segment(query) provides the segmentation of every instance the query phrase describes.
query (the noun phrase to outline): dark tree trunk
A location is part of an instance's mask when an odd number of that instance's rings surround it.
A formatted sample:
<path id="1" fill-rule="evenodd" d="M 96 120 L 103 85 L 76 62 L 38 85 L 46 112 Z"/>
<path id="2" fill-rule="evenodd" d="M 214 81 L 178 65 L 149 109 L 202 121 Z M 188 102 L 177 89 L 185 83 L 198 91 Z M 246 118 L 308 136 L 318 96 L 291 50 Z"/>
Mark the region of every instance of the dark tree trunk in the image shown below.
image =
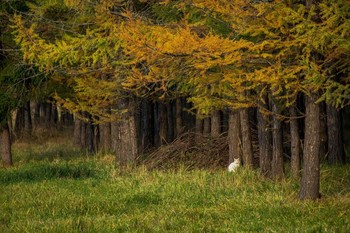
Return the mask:
<path id="1" fill-rule="evenodd" d="M 151 104 L 148 100 L 144 100 L 142 101 L 141 112 L 141 125 L 140 129 L 141 133 L 140 142 L 140 148 L 141 148 L 140 152 L 142 152 L 153 144 L 153 138 L 152 131 L 153 127 L 152 114 L 152 109 Z"/>
<path id="2" fill-rule="evenodd" d="M 74 146 L 79 147 L 77 148 L 81 148 L 82 147 L 81 142 L 81 131 L 82 123 L 80 119 L 76 118 L 74 122 Z"/>
<path id="3" fill-rule="evenodd" d="M 86 143 L 87 151 L 89 154 L 93 154 L 95 151 L 94 136 L 95 138 L 94 129 L 94 125 L 92 123 L 92 118 L 90 114 L 87 114 L 88 122 L 87 120 L 86 127 Z"/>
<path id="4" fill-rule="evenodd" d="M 32 131 L 33 126 L 32 123 L 31 110 L 30 101 L 28 101 L 25 103 L 24 110 L 24 119 L 25 125 L 24 123 L 25 130 L 26 132 L 31 133 Z"/>
<path id="5" fill-rule="evenodd" d="M 200 119 L 198 115 L 199 114 L 197 114 L 195 126 L 195 133 L 196 133 L 195 137 L 195 141 L 198 142 L 199 142 L 199 137 L 200 139 L 203 132 L 203 119 Z"/>
<path id="6" fill-rule="evenodd" d="M 221 120 L 220 111 L 216 110 L 218 111 L 214 111 L 211 117 L 211 136 L 216 137 L 220 136 L 221 132 Z"/>
<path id="7" fill-rule="evenodd" d="M 172 102 L 170 102 L 166 104 L 167 112 L 167 121 L 168 129 L 167 140 L 168 142 L 172 142 L 174 139 L 175 131 L 174 116 L 173 111 Z"/>
<path id="8" fill-rule="evenodd" d="M 80 138 L 81 140 L 80 145 L 81 143 L 81 148 L 83 149 L 87 147 L 87 124 L 83 119 L 81 122 L 81 134 L 80 132 L 81 138 Z"/>
<path id="9" fill-rule="evenodd" d="M 16 117 L 15 122 L 15 134 L 17 138 L 19 137 L 21 133 L 25 126 L 25 114 L 24 107 L 19 107 L 21 108 L 17 109 Z"/>
<path id="10" fill-rule="evenodd" d="M 293 177 L 299 177 L 300 173 L 300 154 L 301 150 L 300 141 L 299 128 L 298 121 L 297 117 L 296 104 L 290 107 L 290 118 L 291 116 L 290 123 L 291 145 L 291 173 Z"/>
<path id="11" fill-rule="evenodd" d="M 210 125 L 211 120 L 210 117 L 207 117 L 203 119 L 203 135 L 208 136 L 210 134 L 211 130 L 211 123 Z"/>
<path id="12" fill-rule="evenodd" d="M 239 111 L 240 117 L 241 130 L 242 140 L 242 151 L 243 157 L 242 155 L 243 161 L 243 165 L 247 167 L 252 167 L 253 165 L 253 154 L 252 143 L 250 127 L 249 120 L 249 114 L 248 109 L 243 109 Z"/>
<path id="13" fill-rule="evenodd" d="M 120 123 L 120 150 L 116 152 L 117 156 L 117 160 L 119 161 L 120 166 L 124 167 L 129 165 L 133 165 L 138 155 L 137 135 L 136 120 L 136 101 L 133 99 L 123 99 L 119 100 L 119 110 L 128 109 L 129 112 L 123 113 L 121 122 Z"/>
<path id="14" fill-rule="evenodd" d="M 45 126 L 46 128 L 50 128 L 51 126 L 52 110 L 52 104 L 50 103 L 46 103 L 44 104 L 45 112 Z"/>
<path id="15" fill-rule="evenodd" d="M 346 159 L 344 148 L 343 139 L 343 135 L 342 118 L 341 111 L 336 109 L 336 108 L 328 104 L 327 107 L 327 117 L 328 139 L 328 159 L 329 163 L 334 164 L 338 164 L 338 163 L 342 164 L 345 163 L 345 157 Z"/>
<path id="16" fill-rule="evenodd" d="M 58 109 L 56 105 L 54 104 L 52 104 L 52 113 L 51 122 L 51 126 L 53 126 L 57 127 L 59 118 L 58 113 Z"/>
<path id="17" fill-rule="evenodd" d="M 280 179 L 282 178 L 284 174 L 283 165 L 283 148 L 282 131 L 281 122 L 276 114 L 280 114 L 280 112 L 279 108 L 275 102 L 271 101 L 272 105 L 272 110 L 274 114 L 273 117 L 273 121 L 272 142 L 272 152 L 273 150 L 272 157 L 272 177 L 277 178 L 275 179 Z"/>
<path id="18" fill-rule="evenodd" d="M 159 103 L 156 102 L 152 104 L 153 106 L 153 137 L 154 145 L 155 147 L 159 147 L 161 145 L 160 141 L 160 131 L 159 114 Z"/>
<path id="19" fill-rule="evenodd" d="M 167 109 L 165 104 L 163 103 L 159 103 L 159 134 L 161 145 L 167 144 L 168 142 L 167 138 L 168 134 L 168 128 L 167 113 Z"/>
<path id="20" fill-rule="evenodd" d="M 9 127 L 7 123 L 3 124 L 5 125 L 0 126 L 0 150 L 2 161 L 4 167 L 8 167 L 13 165 L 12 159 L 11 148 L 11 143 L 10 132 Z"/>
<path id="21" fill-rule="evenodd" d="M 271 137 L 270 126 L 268 120 L 268 116 L 263 113 L 258 109 L 257 117 L 258 119 L 258 132 L 259 154 L 259 164 L 261 171 L 262 174 L 268 177 L 271 175 L 271 164 L 272 160 L 271 145 Z M 263 108 L 267 108 L 267 104 L 264 104 Z"/>
<path id="22" fill-rule="evenodd" d="M 39 127 L 40 125 L 40 110 L 41 106 L 40 102 L 36 102 L 35 104 L 34 113 L 34 120 L 33 118 L 35 128 Z"/>
<path id="23" fill-rule="evenodd" d="M 231 163 L 236 159 L 240 158 L 240 127 L 239 112 L 235 110 L 230 110 L 229 113 L 229 122 L 228 135 L 229 155 L 229 163 Z"/>
<path id="24" fill-rule="evenodd" d="M 184 129 L 183 123 L 182 110 L 182 100 L 181 98 L 177 98 L 176 101 L 176 135 L 178 136 L 182 134 Z"/>
<path id="25" fill-rule="evenodd" d="M 301 199 L 316 199 L 320 197 L 319 189 L 320 187 L 320 163 L 319 159 L 320 137 L 320 114 L 319 105 L 315 103 L 318 99 L 318 95 L 313 93 L 308 97 L 306 98 L 305 137 L 303 167 L 299 197 Z"/>

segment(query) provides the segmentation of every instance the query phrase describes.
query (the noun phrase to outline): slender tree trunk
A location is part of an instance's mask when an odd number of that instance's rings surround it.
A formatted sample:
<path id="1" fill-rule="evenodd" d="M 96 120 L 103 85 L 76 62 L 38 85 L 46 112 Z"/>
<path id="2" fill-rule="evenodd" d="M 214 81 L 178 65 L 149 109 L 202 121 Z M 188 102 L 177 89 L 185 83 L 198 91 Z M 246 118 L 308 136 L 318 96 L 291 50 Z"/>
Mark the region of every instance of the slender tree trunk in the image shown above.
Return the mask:
<path id="1" fill-rule="evenodd" d="M 81 142 L 81 131 L 82 123 L 80 119 L 76 118 L 74 124 L 74 145 L 79 148 L 81 148 L 82 147 Z"/>
<path id="2" fill-rule="evenodd" d="M 172 102 L 170 102 L 166 104 L 167 114 L 167 123 L 168 127 L 167 140 L 168 142 L 172 142 L 174 139 L 175 132 L 174 117 L 173 111 Z"/>
<path id="3" fill-rule="evenodd" d="M 290 118 L 291 116 L 290 124 L 291 144 L 291 173 L 293 177 L 299 177 L 300 173 L 300 155 L 301 149 L 300 140 L 299 129 L 298 120 L 295 118 L 297 117 L 296 104 L 290 107 Z"/>
<path id="4" fill-rule="evenodd" d="M 8 167 L 13 165 L 12 159 L 11 148 L 11 143 L 10 132 L 9 127 L 7 123 L 3 124 L 5 125 L 0 126 L 0 150 L 2 161 L 4 167 Z"/>
<path id="5" fill-rule="evenodd" d="M 140 129 L 141 133 L 140 148 L 141 148 L 140 152 L 142 152 L 153 144 L 153 138 L 152 131 L 153 127 L 152 114 L 152 109 L 151 104 L 149 101 L 145 100 L 142 101 L 141 112 L 141 127 Z"/>
<path id="6" fill-rule="evenodd" d="M 111 149 L 115 154 L 119 153 L 121 145 L 120 132 L 120 127 L 121 123 L 119 122 L 111 122 Z"/>
<path id="7" fill-rule="evenodd" d="M 203 119 L 200 119 L 198 115 L 199 114 L 197 114 L 195 126 L 195 131 L 196 135 L 195 136 L 195 141 L 198 142 L 199 142 L 199 138 L 201 138 L 201 136 L 203 133 Z"/>
<path id="8" fill-rule="evenodd" d="M 176 101 L 176 135 L 178 136 L 182 134 L 184 129 L 183 123 L 182 110 L 182 100 L 181 98 L 177 98 Z"/>
<path id="9" fill-rule="evenodd" d="M 25 124 L 24 122 L 25 131 L 29 133 L 33 132 L 32 131 L 33 126 L 32 123 L 31 110 L 30 101 L 28 101 L 25 103 L 24 110 L 24 120 Z"/>
<path id="10" fill-rule="evenodd" d="M 33 118 L 34 123 L 34 127 L 37 128 L 40 126 L 40 110 L 41 106 L 40 102 L 36 102 L 35 104 L 34 113 L 34 120 Z"/>
<path id="11" fill-rule="evenodd" d="M 262 174 L 268 177 L 271 176 L 271 164 L 272 160 L 271 145 L 271 137 L 270 126 L 268 122 L 268 116 L 263 113 L 258 109 L 257 117 L 258 119 L 258 132 L 259 154 L 259 164 L 261 171 Z M 268 106 L 266 104 L 263 107 L 267 108 Z"/>
<path id="12" fill-rule="evenodd" d="M 160 132 L 159 114 L 159 106 L 160 104 L 156 102 L 155 102 L 151 105 L 153 105 L 153 137 L 154 145 L 155 147 L 159 147 L 161 145 Z"/>
<path id="13" fill-rule="evenodd" d="M 278 118 L 276 114 L 279 114 L 280 112 L 279 108 L 278 108 L 277 104 L 272 101 L 271 100 L 272 106 L 272 110 L 274 114 L 273 117 L 273 121 L 272 142 L 273 149 L 272 168 L 272 176 L 277 179 L 279 179 L 283 178 L 284 171 L 283 170 L 283 146 L 281 121 Z"/>
<path id="14" fill-rule="evenodd" d="M 303 167 L 301 183 L 300 191 L 299 196 L 300 199 L 316 199 L 320 197 L 319 189 L 320 187 L 320 163 L 319 159 L 320 139 L 320 120 L 319 116 L 320 112 L 319 105 L 315 103 L 319 96 L 314 93 L 306 98 L 306 106 L 305 129 L 305 139 L 304 152 Z"/>
<path id="15" fill-rule="evenodd" d="M 211 120 L 210 117 L 207 117 L 203 119 L 203 135 L 208 136 L 210 134 L 211 130 L 211 123 L 210 125 Z"/>
<path id="16" fill-rule="evenodd" d="M 15 122 L 15 134 L 17 138 L 20 137 L 21 134 L 23 129 L 24 129 L 25 125 L 25 116 L 24 107 L 21 107 L 17 109 L 16 117 Z"/>
<path id="17" fill-rule="evenodd" d="M 220 136 L 221 132 L 221 131 L 220 127 L 221 129 L 220 111 L 216 110 L 218 111 L 214 111 L 211 117 L 211 136 L 216 137 Z"/>
<path id="18" fill-rule="evenodd" d="M 161 144 L 162 145 L 167 144 L 168 142 L 168 137 L 167 139 L 168 133 L 168 128 L 167 113 L 167 109 L 165 104 L 163 103 L 159 103 L 159 133 Z"/>
<path id="19" fill-rule="evenodd" d="M 87 124 L 83 119 L 81 122 L 81 134 L 80 132 L 81 138 L 80 138 L 81 140 L 80 145 L 81 143 L 81 148 L 83 149 L 87 147 Z"/>
<path id="20" fill-rule="evenodd" d="M 93 154 L 95 152 L 94 135 L 94 125 L 92 123 L 92 119 L 90 114 L 86 114 L 88 115 L 88 120 L 86 124 L 86 143 L 87 151 L 89 154 Z"/>
<path id="21" fill-rule="evenodd" d="M 229 124 L 228 135 L 229 155 L 229 163 L 231 163 L 236 159 L 240 158 L 240 125 L 239 112 L 235 110 L 230 110 L 229 113 Z"/>
<path id="22" fill-rule="evenodd" d="M 342 118 L 341 111 L 336 109 L 336 108 L 328 104 L 327 107 L 327 117 L 328 139 L 328 159 L 329 163 L 334 164 L 338 164 L 338 163 L 342 164 L 345 163 L 345 157 L 346 159 L 344 148 L 343 139 L 343 135 Z"/>
<path id="23" fill-rule="evenodd" d="M 240 120 L 242 137 L 242 141 L 243 165 L 247 167 L 252 167 L 253 165 L 253 155 L 252 142 L 250 129 L 249 118 L 249 113 L 247 108 L 245 109 L 240 110 L 239 115 L 240 113 Z"/>

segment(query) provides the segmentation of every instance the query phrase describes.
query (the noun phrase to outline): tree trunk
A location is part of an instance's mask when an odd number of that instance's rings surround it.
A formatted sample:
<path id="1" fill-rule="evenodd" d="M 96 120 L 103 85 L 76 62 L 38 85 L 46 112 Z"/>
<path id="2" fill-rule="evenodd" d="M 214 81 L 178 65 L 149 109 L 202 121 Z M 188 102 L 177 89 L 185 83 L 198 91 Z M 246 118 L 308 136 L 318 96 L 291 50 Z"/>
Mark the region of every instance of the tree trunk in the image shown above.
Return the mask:
<path id="1" fill-rule="evenodd" d="M 249 120 L 249 113 L 247 108 L 245 109 L 240 110 L 239 115 L 240 113 L 240 120 L 242 137 L 242 141 L 243 165 L 247 167 L 252 167 L 253 165 L 253 153 L 251 136 Z"/>
<path id="2" fill-rule="evenodd" d="M 273 150 L 272 157 L 272 177 L 279 179 L 283 178 L 284 171 L 283 170 L 283 146 L 281 122 L 278 118 L 276 114 L 279 114 L 280 112 L 279 108 L 278 108 L 277 104 L 272 101 L 271 100 L 272 106 L 272 110 L 274 114 L 273 117 L 273 121 L 272 142 L 272 152 Z"/>
<path id="3" fill-rule="evenodd" d="M 33 126 L 32 124 L 31 109 L 30 105 L 30 101 L 27 101 L 24 106 L 24 123 L 25 121 L 24 125 L 25 129 L 26 132 L 31 133 L 32 131 Z"/>
<path id="4" fill-rule="evenodd" d="M 203 132 L 203 119 L 200 119 L 198 115 L 197 113 L 197 115 L 195 125 L 195 131 L 196 135 L 195 136 L 195 141 L 198 142 L 199 142 L 199 138 L 200 139 Z"/>
<path id="5" fill-rule="evenodd" d="M 182 110 L 182 100 L 181 98 L 177 98 L 176 101 L 176 135 L 178 136 L 182 134 L 184 129 L 183 123 Z"/>
<path id="6" fill-rule="evenodd" d="M 40 125 L 40 110 L 41 106 L 40 102 L 36 102 L 35 104 L 34 113 L 34 120 L 33 118 L 35 128 L 38 128 Z"/>
<path id="7" fill-rule="evenodd" d="M 221 126 L 220 115 L 220 111 L 216 110 L 218 111 L 214 111 L 211 117 L 211 136 L 216 137 L 220 136 L 221 132 Z"/>
<path id="8" fill-rule="evenodd" d="M 229 156 L 229 164 L 233 162 L 235 158 L 236 159 L 240 158 L 240 129 L 239 112 L 235 110 L 230 110 L 229 113 L 229 121 L 228 136 Z"/>
<path id="9" fill-rule="evenodd" d="M 328 144 L 327 125 L 326 104 L 323 102 L 319 104 L 320 108 L 320 161 L 321 161 L 325 160 L 327 155 L 328 149 Z"/>
<path id="10" fill-rule="evenodd" d="M 88 118 L 88 120 L 86 124 L 86 143 L 87 151 L 89 154 L 93 154 L 95 152 L 94 135 L 94 125 L 92 123 L 92 119 L 90 114 L 87 114 Z"/>
<path id="11" fill-rule="evenodd" d="M 82 123 L 80 119 L 76 118 L 74 122 L 74 145 L 79 148 L 81 148 L 82 147 L 81 142 L 81 131 Z"/>
<path id="12" fill-rule="evenodd" d="M 122 119 L 120 123 L 120 149 L 117 153 L 117 158 L 121 167 L 124 167 L 129 165 L 133 165 L 137 157 L 138 153 L 137 137 L 136 118 L 135 114 L 136 112 L 136 103 L 134 99 L 123 99 L 119 100 L 119 110 L 128 109 L 128 112 L 123 113 Z"/>
<path id="13" fill-rule="evenodd" d="M 327 107 L 327 117 L 328 139 L 328 159 L 329 163 L 334 164 L 338 164 L 338 163 L 342 164 L 345 163 L 345 154 L 343 140 L 343 135 L 342 118 L 341 111 L 336 109 L 336 108 L 328 104 Z"/>
<path id="14" fill-rule="evenodd" d="M 172 142 L 174 140 L 175 130 L 173 109 L 172 105 L 173 106 L 172 102 L 170 102 L 166 104 L 167 114 L 167 121 L 168 129 L 167 140 L 168 142 Z"/>
<path id="15" fill-rule="evenodd" d="M 211 130 L 211 126 L 210 121 L 211 121 L 210 117 L 207 117 L 203 119 L 203 134 L 204 136 L 208 136 L 210 134 Z"/>
<path id="16" fill-rule="evenodd" d="M 300 139 L 299 130 L 298 119 L 296 119 L 297 115 L 296 106 L 296 104 L 290 107 L 290 118 L 291 116 L 290 124 L 291 144 L 291 173 L 294 178 L 299 177 L 300 173 L 300 151 L 301 153 Z"/>
<path id="17" fill-rule="evenodd" d="M 151 104 L 148 100 L 144 100 L 142 101 L 141 112 L 141 125 L 140 129 L 141 133 L 140 144 L 141 152 L 150 147 L 153 143 L 153 138 L 152 131 L 153 127 L 152 114 L 152 109 Z"/>
<path id="18" fill-rule="evenodd" d="M 0 126 L 0 150 L 2 161 L 4 167 L 8 167 L 13 165 L 12 159 L 11 148 L 11 142 L 9 126 L 6 122 L 3 126 Z"/>
<path id="19" fill-rule="evenodd" d="M 258 109 L 257 117 L 258 119 L 258 132 L 259 154 L 259 164 L 261 171 L 262 174 L 268 177 L 271 175 L 271 163 L 272 159 L 271 148 L 271 134 L 270 129 L 269 131 L 270 126 L 268 122 L 268 116 L 263 113 Z M 263 106 L 263 107 L 267 108 L 267 105 Z"/>
<path id="20" fill-rule="evenodd" d="M 120 134 L 120 122 L 112 122 L 111 125 L 111 150 L 115 153 L 119 153 L 121 145 Z"/>
<path id="21" fill-rule="evenodd" d="M 102 152 L 106 152 L 110 150 L 111 148 L 111 123 L 104 123 L 99 126 L 100 128 L 100 149 Z"/>
<path id="22" fill-rule="evenodd" d="M 167 144 L 168 142 L 168 137 L 167 139 L 168 133 L 168 128 L 167 113 L 167 109 L 165 104 L 163 103 L 159 103 L 159 134 L 161 145 Z"/>
<path id="23" fill-rule="evenodd" d="M 25 116 L 24 107 L 21 107 L 17 109 L 15 123 L 15 132 L 16 138 L 20 137 L 21 134 L 23 129 L 24 129 L 25 123 Z"/>
<path id="24" fill-rule="evenodd" d="M 161 145 L 160 141 L 160 131 L 159 114 L 159 107 L 160 103 L 155 102 L 152 104 L 153 108 L 153 128 L 152 133 L 153 131 L 153 137 L 154 145 L 155 147 L 159 147 Z"/>
<path id="25" fill-rule="evenodd" d="M 303 167 L 301 183 L 300 191 L 299 196 L 300 199 L 316 199 L 320 197 L 319 189 L 320 185 L 320 164 L 319 159 L 320 137 L 320 122 L 319 113 L 320 115 L 319 105 L 315 103 L 318 99 L 318 95 L 313 93 L 308 97 L 306 99 L 305 136 Z"/>

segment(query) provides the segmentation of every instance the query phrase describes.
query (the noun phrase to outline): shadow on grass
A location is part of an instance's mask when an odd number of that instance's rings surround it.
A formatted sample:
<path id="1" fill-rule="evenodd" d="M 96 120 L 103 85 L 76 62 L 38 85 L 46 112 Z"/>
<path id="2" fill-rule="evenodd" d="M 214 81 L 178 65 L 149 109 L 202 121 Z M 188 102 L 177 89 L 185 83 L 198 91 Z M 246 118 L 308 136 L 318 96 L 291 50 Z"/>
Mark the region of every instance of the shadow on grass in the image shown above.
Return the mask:
<path id="1" fill-rule="evenodd" d="M 22 182 L 38 182 L 46 180 L 57 179 L 75 179 L 98 178 L 98 172 L 96 168 L 90 163 L 82 162 L 78 164 L 68 163 L 53 164 L 41 162 L 37 163 L 31 163 L 19 168 L 5 169 L 0 169 L 0 184 L 12 184 Z"/>

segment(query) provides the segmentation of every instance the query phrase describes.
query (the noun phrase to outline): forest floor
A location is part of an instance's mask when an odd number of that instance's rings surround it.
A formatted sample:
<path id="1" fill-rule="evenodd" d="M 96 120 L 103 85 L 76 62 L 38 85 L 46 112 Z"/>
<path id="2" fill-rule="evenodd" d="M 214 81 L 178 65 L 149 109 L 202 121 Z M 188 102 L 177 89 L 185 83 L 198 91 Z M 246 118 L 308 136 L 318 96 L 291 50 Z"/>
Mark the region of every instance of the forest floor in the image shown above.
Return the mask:
<path id="1" fill-rule="evenodd" d="M 115 165 L 113 155 L 104 155 L 88 156 L 73 147 L 67 135 L 54 134 L 38 136 L 33 141 L 19 140 L 13 146 L 13 152 L 15 167 L 7 169 L 0 168 L 0 232 L 258 232 L 350 232 L 350 165 L 336 166 L 322 165 L 321 174 L 321 188 L 322 198 L 317 201 L 301 201 L 297 199 L 299 181 L 289 178 L 276 182 L 264 178 L 256 171 L 248 171 L 242 168 L 233 174 L 221 168 L 215 170 L 177 168 L 147 171 L 143 166 L 127 171 L 120 171 Z"/>

